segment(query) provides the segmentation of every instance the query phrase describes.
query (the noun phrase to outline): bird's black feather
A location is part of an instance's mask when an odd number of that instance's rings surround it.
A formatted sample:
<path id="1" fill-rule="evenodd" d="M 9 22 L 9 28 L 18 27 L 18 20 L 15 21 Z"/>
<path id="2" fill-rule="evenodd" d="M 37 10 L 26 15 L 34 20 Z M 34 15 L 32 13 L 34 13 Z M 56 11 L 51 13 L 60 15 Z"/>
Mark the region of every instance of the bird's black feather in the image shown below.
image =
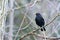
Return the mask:
<path id="1" fill-rule="evenodd" d="M 46 31 L 45 27 L 43 27 L 45 23 L 44 19 L 43 18 L 40 13 L 36 13 L 36 17 L 35 20 L 37 25 L 41 27 L 42 27 L 41 30 L 42 32 L 43 30 Z"/>

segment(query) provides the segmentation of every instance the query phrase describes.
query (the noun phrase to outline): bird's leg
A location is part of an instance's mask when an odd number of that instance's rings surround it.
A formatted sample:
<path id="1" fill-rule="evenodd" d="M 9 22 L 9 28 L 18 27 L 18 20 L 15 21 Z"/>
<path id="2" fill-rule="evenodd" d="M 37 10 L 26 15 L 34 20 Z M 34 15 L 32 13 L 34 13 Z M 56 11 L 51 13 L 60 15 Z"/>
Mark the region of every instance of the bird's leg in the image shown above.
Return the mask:
<path id="1" fill-rule="evenodd" d="M 43 27 L 43 30 L 46 31 L 45 27 Z"/>
<path id="2" fill-rule="evenodd" d="M 43 28 L 41 26 L 41 31 L 43 31 Z"/>

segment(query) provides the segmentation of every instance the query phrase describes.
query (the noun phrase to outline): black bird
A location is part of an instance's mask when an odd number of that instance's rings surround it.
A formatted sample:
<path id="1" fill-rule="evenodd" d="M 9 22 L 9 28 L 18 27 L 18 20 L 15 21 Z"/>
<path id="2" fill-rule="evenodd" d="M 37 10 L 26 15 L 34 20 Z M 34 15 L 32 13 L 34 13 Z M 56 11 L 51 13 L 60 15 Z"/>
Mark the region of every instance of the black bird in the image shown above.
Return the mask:
<path id="1" fill-rule="evenodd" d="M 43 18 L 40 13 L 36 13 L 36 16 L 35 21 L 37 25 L 41 27 L 41 31 L 46 31 L 45 27 L 44 26 L 45 22 Z"/>

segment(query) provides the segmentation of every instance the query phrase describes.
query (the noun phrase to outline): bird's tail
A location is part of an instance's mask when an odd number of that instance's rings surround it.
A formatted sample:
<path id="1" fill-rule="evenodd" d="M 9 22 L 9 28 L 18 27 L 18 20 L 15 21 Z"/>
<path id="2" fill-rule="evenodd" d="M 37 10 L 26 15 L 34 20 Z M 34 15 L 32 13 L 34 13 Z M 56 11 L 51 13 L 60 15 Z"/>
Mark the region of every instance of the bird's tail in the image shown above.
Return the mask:
<path id="1" fill-rule="evenodd" d="M 42 30 L 40 31 L 46 31 L 45 27 L 44 27 L 40 29 Z"/>

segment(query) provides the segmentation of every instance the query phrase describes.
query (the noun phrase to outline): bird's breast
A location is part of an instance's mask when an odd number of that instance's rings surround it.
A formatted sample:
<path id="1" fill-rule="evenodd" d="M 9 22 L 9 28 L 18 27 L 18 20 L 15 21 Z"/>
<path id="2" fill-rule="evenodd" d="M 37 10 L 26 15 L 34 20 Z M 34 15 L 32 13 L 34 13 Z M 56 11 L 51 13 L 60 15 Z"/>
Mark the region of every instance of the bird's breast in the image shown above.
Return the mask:
<path id="1" fill-rule="evenodd" d="M 41 27 L 44 25 L 44 19 L 39 17 L 36 17 L 35 20 L 37 25 Z"/>

